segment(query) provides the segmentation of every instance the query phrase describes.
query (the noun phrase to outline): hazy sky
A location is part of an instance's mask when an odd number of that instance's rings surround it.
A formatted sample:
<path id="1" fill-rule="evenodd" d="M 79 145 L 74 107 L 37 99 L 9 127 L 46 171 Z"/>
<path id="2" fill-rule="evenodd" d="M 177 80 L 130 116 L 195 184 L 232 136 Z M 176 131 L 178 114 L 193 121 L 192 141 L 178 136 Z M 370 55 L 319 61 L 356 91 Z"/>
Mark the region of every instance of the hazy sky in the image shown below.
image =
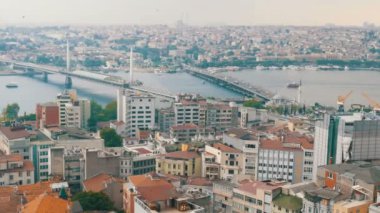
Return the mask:
<path id="1" fill-rule="evenodd" d="M 37 24 L 172 24 L 183 17 L 187 23 L 200 25 L 211 24 L 256 25 L 323 25 L 327 23 L 333 23 L 339 25 L 362 25 L 364 21 L 380 25 L 380 0 L 0 0 L 0 25 L 20 24 L 24 25 Z"/>

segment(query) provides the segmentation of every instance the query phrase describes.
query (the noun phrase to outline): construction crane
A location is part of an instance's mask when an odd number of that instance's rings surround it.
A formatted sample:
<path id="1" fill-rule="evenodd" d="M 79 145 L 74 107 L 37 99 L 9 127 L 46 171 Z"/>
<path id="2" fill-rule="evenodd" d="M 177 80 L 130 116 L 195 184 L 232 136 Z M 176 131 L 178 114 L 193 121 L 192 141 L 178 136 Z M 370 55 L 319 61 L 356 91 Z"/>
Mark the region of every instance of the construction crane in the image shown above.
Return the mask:
<path id="1" fill-rule="evenodd" d="M 344 112 L 344 104 L 345 102 L 352 93 L 354 91 L 351 91 L 345 95 L 342 95 L 338 96 L 337 103 L 338 108 L 338 112 Z"/>
<path id="2" fill-rule="evenodd" d="M 380 114 L 380 103 L 379 103 L 371 98 L 367 93 L 363 93 L 362 95 L 367 99 L 370 104 L 371 108 L 372 107 L 374 112 L 378 115 Z"/>

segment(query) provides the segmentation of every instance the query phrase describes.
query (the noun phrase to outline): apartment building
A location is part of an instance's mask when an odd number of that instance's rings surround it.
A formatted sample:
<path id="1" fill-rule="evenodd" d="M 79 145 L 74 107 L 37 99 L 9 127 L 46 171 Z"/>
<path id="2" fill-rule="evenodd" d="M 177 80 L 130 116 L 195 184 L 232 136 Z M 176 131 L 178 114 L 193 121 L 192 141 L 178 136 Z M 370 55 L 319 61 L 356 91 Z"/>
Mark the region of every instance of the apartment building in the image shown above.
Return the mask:
<path id="1" fill-rule="evenodd" d="M 54 103 L 51 103 L 37 104 L 36 109 L 36 128 L 38 129 L 46 127 L 54 127 L 59 126 L 59 108 L 57 104 L 57 103 L 52 102 Z"/>
<path id="2" fill-rule="evenodd" d="M 48 180 L 50 177 L 49 167 L 50 159 L 50 148 L 54 146 L 56 144 L 52 141 L 51 140 L 47 140 L 41 141 L 43 140 L 39 141 L 33 141 L 31 142 L 30 151 L 30 155 L 33 156 L 32 159 L 33 164 L 35 169 L 34 173 L 36 182 L 44 180 Z"/>
<path id="3" fill-rule="evenodd" d="M 120 177 L 125 178 L 125 180 L 128 176 L 133 175 L 137 175 L 144 174 L 152 172 L 156 170 L 156 161 L 157 151 L 153 151 L 146 147 L 142 147 L 138 146 L 136 147 L 132 147 L 124 148 L 121 150 L 120 159 Z"/>
<path id="4" fill-rule="evenodd" d="M 64 90 L 63 92 L 58 94 L 56 98 L 56 101 L 59 108 L 59 125 L 62 126 L 66 126 L 66 104 L 68 104 L 76 100 L 77 98 L 76 91 L 74 90 Z"/>
<path id="5" fill-rule="evenodd" d="M 176 152 L 171 152 L 157 157 L 156 162 L 156 172 L 167 175 L 168 174 L 182 176 L 193 176 L 197 177 L 201 176 L 202 165 L 201 162 L 201 157 L 198 153 L 194 152 L 184 151 L 180 151 Z"/>
<path id="6" fill-rule="evenodd" d="M 193 139 L 199 135 L 199 130 L 198 126 L 192 123 L 187 123 L 185 124 L 181 124 L 170 127 L 170 137 L 177 143 L 190 143 Z"/>
<path id="7" fill-rule="evenodd" d="M 126 131 L 126 135 L 129 137 L 136 137 L 138 129 L 151 129 L 155 127 L 155 97 L 150 95 L 138 93 L 139 92 L 128 91 L 120 88 L 117 92 L 117 101 L 118 113 L 117 117 L 119 121 L 123 121 L 125 123 Z"/>
<path id="8" fill-rule="evenodd" d="M 33 184 L 34 182 L 34 169 L 33 164 L 32 162 L 28 160 L 24 160 L 23 156 L 19 154 L 10 154 L 8 155 L 1 155 L 0 158 L 0 186 L 9 185 L 16 185 Z"/>
<path id="9" fill-rule="evenodd" d="M 205 150 L 202 154 L 202 177 L 206 177 L 216 179 L 230 180 L 236 175 L 243 174 L 244 170 L 244 155 L 241 151 L 237 149 L 220 143 L 216 143 L 211 146 L 206 144 Z M 218 172 L 218 174 L 215 173 Z"/>
<path id="10" fill-rule="evenodd" d="M 233 196 L 232 198 L 233 202 L 232 206 L 233 212 L 257 212 L 268 213 L 273 212 L 271 205 L 274 198 L 281 193 L 281 186 L 284 185 L 284 182 L 265 181 L 266 182 L 248 180 L 241 184 L 237 187 L 233 189 Z"/>
<path id="11" fill-rule="evenodd" d="M 259 141 L 257 137 L 251 132 L 245 129 L 237 128 L 231 128 L 223 133 L 223 142 L 228 145 L 235 146 L 233 147 L 242 151 L 244 155 L 243 154 L 244 169 L 243 174 L 252 176 L 250 178 L 256 178 L 257 172 L 258 157 L 259 147 Z"/>
<path id="12" fill-rule="evenodd" d="M 170 129 L 171 126 L 175 125 L 175 114 L 173 108 L 164 108 L 166 109 L 161 109 L 157 111 L 157 121 L 160 132 L 164 132 L 168 133 Z"/>
<path id="13" fill-rule="evenodd" d="M 258 125 L 262 123 L 267 123 L 268 121 L 268 114 L 267 110 L 263 109 L 258 109 L 250 107 L 240 107 L 240 126 L 243 128 L 249 128 L 249 127 Z"/>
<path id="14" fill-rule="evenodd" d="M 25 160 L 31 159 L 30 152 L 29 153 L 30 145 L 30 139 L 31 135 L 27 130 L 26 132 L 25 127 L 21 126 L 3 127 L 4 126 L 0 127 L 0 149 L 3 153 L 8 155 L 9 154 L 13 153 L 17 154 L 21 154 Z"/>
<path id="15" fill-rule="evenodd" d="M 181 100 L 180 102 L 174 103 L 174 112 L 175 116 L 174 123 L 177 125 L 192 123 L 196 125 L 200 124 L 200 108 L 201 108 L 200 104 L 204 102 L 204 101 L 201 102 L 193 100 Z"/>
<path id="16" fill-rule="evenodd" d="M 219 131 L 223 131 L 229 128 L 238 126 L 238 107 L 236 106 L 226 104 L 222 103 L 212 104 L 208 103 L 206 106 L 206 127 L 209 128 L 215 128 L 215 130 Z"/>
<path id="17" fill-rule="evenodd" d="M 281 179 L 293 183 L 298 183 L 303 181 L 312 180 L 311 178 L 313 173 L 312 170 L 313 160 L 312 162 L 313 154 L 313 145 L 308 137 L 301 136 L 297 137 L 291 136 L 285 136 L 280 139 L 264 139 L 260 141 L 260 144 L 258 160 L 258 168 L 257 179 L 262 180 Z"/>
<path id="18" fill-rule="evenodd" d="M 88 127 L 88 121 L 90 117 L 91 113 L 90 101 L 88 100 L 78 100 L 71 103 L 69 103 L 65 104 L 65 111 L 66 127 L 77 128 L 82 128 L 84 129 Z"/>

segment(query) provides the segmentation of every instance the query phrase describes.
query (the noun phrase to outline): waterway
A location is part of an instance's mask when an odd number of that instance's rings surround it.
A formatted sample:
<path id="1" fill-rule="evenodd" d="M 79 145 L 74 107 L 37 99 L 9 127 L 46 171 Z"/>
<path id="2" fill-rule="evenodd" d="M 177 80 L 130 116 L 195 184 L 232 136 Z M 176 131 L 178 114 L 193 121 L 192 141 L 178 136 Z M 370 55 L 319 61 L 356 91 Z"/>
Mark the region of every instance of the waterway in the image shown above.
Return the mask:
<path id="1" fill-rule="evenodd" d="M 296 98 L 297 90 L 285 88 L 287 84 L 294 81 L 302 81 L 302 101 L 307 104 L 312 104 L 316 102 L 333 106 L 335 105 L 337 96 L 345 94 L 351 90 L 355 91 L 346 104 L 357 103 L 368 103 L 361 93 L 366 92 L 374 99 L 380 101 L 380 72 L 374 71 L 293 71 L 289 70 L 283 71 L 266 71 L 245 70 L 241 71 L 220 73 L 220 75 L 228 75 L 239 80 L 251 83 L 292 99 Z M 30 113 L 35 111 L 36 104 L 55 100 L 56 95 L 64 89 L 64 83 L 65 77 L 57 74 L 49 75 L 49 83 L 42 81 L 41 77 L 30 78 L 23 76 L 0 76 L 0 109 L 2 109 L 9 103 L 17 102 L 21 108 L 20 113 Z M 156 88 L 160 91 L 168 92 L 172 94 L 181 93 L 197 93 L 206 97 L 233 98 L 237 98 L 241 96 L 209 83 L 185 73 L 166 74 L 142 73 L 136 73 L 134 78 L 143 82 L 145 87 Z M 94 99 L 102 104 L 104 104 L 114 99 L 116 95 L 116 88 L 106 85 L 87 81 L 81 79 L 73 78 L 73 86 L 77 91 L 79 96 L 90 99 Z M 9 89 L 4 86 L 10 82 L 15 82 L 20 86 L 15 89 Z M 128 79 L 128 73 L 116 73 L 126 79 Z"/>

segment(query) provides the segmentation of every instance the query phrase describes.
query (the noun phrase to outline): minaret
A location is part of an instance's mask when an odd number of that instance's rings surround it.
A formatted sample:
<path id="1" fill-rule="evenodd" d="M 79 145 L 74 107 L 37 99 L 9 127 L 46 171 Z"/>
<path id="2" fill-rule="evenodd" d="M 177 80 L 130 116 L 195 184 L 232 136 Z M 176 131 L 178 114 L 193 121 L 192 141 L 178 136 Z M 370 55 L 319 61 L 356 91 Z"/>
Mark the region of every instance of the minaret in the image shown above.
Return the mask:
<path id="1" fill-rule="evenodd" d="M 131 46 L 130 53 L 130 68 L 129 73 L 130 77 L 129 75 L 130 79 L 130 85 L 133 85 L 133 69 L 132 71 L 133 65 L 133 49 Z"/>
<path id="2" fill-rule="evenodd" d="M 301 104 L 301 100 L 302 88 L 302 84 L 301 79 L 299 84 L 298 91 L 298 95 L 297 100 L 298 104 Z"/>
<path id="3" fill-rule="evenodd" d="M 66 71 L 69 72 L 70 72 L 70 53 L 69 38 L 67 33 L 67 42 L 66 47 L 67 45 L 67 49 L 66 52 L 67 50 L 66 61 Z"/>

